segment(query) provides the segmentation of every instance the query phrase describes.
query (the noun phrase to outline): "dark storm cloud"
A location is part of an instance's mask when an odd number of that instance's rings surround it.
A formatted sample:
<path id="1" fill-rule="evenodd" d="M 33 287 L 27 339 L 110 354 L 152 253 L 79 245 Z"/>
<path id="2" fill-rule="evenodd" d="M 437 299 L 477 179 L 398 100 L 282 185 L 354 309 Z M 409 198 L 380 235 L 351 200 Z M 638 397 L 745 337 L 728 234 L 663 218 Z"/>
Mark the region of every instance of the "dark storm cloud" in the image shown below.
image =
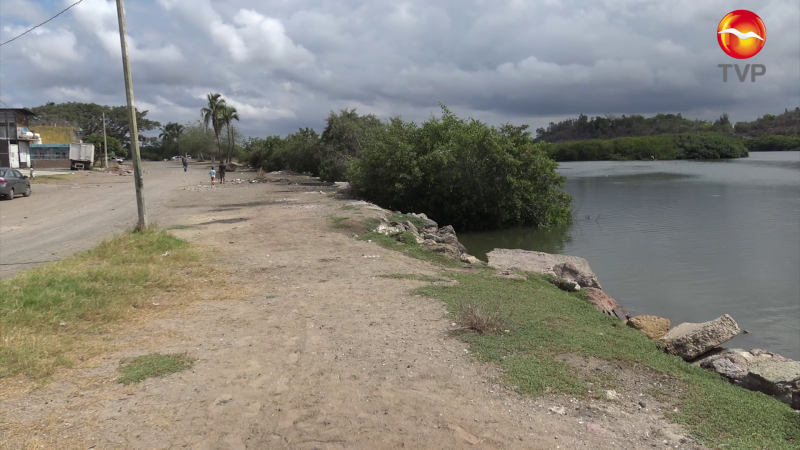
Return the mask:
<path id="1" fill-rule="evenodd" d="M 440 101 L 460 113 L 491 122 L 529 123 L 536 127 L 565 116 L 681 112 L 686 116 L 713 119 L 725 110 L 735 120 L 747 120 L 800 105 L 800 4 L 781 0 L 740 2 L 735 7 L 755 10 L 767 23 L 768 43 L 760 54 L 748 61 L 735 61 L 721 52 L 716 42 L 716 24 L 732 8 L 727 1 L 584 0 L 502 1 L 411 0 L 407 1 L 247 0 L 152 0 L 127 3 L 128 26 L 137 105 L 162 122 L 197 120 L 206 92 L 221 92 L 240 110 L 242 132 L 254 135 L 283 134 L 304 126 L 320 127 L 329 111 L 356 107 L 360 112 L 422 120 L 437 112 Z M 42 29 L 0 49 L 0 96 L 4 102 L 30 106 L 49 101 L 89 101 L 124 104 L 115 8 L 110 0 L 85 0 L 81 5 Z M 755 83 L 739 83 L 732 74 L 724 84 L 717 63 L 766 64 L 767 75 Z M 0 17 L 3 38 L 31 26 L 22 13 Z M 8 0 L 39 18 L 43 8 L 27 0 Z"/>

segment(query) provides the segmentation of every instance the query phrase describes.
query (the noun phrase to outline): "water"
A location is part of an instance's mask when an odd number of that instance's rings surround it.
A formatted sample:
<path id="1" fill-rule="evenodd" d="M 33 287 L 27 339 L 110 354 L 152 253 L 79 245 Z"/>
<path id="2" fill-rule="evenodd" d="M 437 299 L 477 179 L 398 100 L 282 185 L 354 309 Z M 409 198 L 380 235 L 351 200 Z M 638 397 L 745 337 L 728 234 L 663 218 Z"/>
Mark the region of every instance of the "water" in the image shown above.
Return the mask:
<path id="1" fill-rule="evenodd" d="M 727 345 L 745 348 L 764 348 L 800 361 L 800 152 L 752 153 L 750 158 L 724 161 L 588 162 L 563 163 L 558 171 L 568 177 L 565 188 L 574 198 L 578 210 L 575 225 L 565 229 L 544 231 L 527 228 L 480 233 L 460 233 L 459 238 L 472 254 L 482 259 L 494 248 L 516 248 L 579 256 L 587 259 L 606 292 L 617 300 L 631 314 L 652 314 L 668 318 L 674 323 L 707 321 L 728 313 L 750 334 L 737 337 Z"/>

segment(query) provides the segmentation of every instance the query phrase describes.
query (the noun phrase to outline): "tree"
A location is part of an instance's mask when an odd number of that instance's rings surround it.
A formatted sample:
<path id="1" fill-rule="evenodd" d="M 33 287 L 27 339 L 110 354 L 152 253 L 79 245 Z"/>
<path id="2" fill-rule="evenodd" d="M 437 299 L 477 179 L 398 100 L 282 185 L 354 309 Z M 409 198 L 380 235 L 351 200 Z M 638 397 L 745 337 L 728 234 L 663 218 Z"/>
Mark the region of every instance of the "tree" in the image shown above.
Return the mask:
<path id="1" fill-rule="evenodd" d="M 174 145 L 177 145 L 179 155 L 181 151 L 180 138 L 184 130 L 184 126 L 173 122 L 171 122 L 162 128 L 159 138 L 162 142 L 164 149 L 172 149 Z"/>
<path id="2" fill-rule="evenodd" d="M 230 163 L 231 159 L 232 148 L 234 144 L 233 134 L 231 130 L 233 120 L 239 121 L 239 117 L 236 107 L 224 105 L 220 111 L 219 120 L 222 126 L 226 126 L 227 144 L 227 162 Z M 222 160 L 222 155 L 220 155 L 220 159 Z"/>
<path id="3" fill-rule="evenodd" d="M 210 124 L 211 125 L 217 142 L 217 152 L 221 155 L 221 151 L 219 139 L 222 126 L 220 119 L 227 106 L 225 101 L 220 93 L 209 93 L 207 96 L 208 106 L 201 109 L 201 115 L 204 126 L 207 130 Z M 214 159 L 212 154 L 212 163 Z"/>
<path id="4" fill-rule="evenodd" d="M 204 154 L 212 153 L 215 145 L 214 134 L 206 128 L 202 121 L 197 121 L 193 123 L 186 124 L 180 138 L 180 144 L 185 153 L 197 156 L 201 161 L 204 157 Z"/>
<path id="5" fill-rule="evenodd" d="M 122 146 L 121 142 L 114 137 L 108 136 L 106 138 L 108 145 L 107 151 L 110 156 L 127 157 L 127 151 Z M 103 146 L 104 138 L 102 134 L 95 133 L 90 135 L 83 139 L 84 142 L 93 144 L 96 148 L 101 149 L 101 155 Z"/>
<path id="6" fill-rule="evenodd" d="M 45 125 L 68 126 L 79 128 L 83 136 L 88 136 L 94 134 L 103 134 L 103 113 L 106 117 L 106 132 L 109 137 L 113 137 L 120 141 L 123 146 L 129 146 L 130 142 L 129 114 L 126 106 L 110 106 L 87 103 L 71 102 L 57 104 L 49 101 L 46 105 L 30 108 L 37 115 L 31 119 L 31 125 Z M 160 122 L 147 119 L 148 111 L 137 111 L 137 127 L 140 132 L 154 130 L 161 126 Z M 140 134 L 140 141 L 144 141 L 144 135 Z"/>

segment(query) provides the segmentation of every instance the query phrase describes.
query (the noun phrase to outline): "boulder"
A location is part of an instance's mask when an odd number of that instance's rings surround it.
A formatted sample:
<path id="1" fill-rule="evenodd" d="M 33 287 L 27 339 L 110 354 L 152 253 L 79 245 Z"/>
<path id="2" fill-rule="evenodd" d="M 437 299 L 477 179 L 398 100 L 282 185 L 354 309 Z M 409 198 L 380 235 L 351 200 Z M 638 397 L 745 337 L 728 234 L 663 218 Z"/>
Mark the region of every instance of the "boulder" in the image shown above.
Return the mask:
<path id="1" fill-rule="evenodd" d="M 461 261 L 465 263 L 473 265 L 477 265 L 483 263 L 479 259 L 473 256 L 466 253 L 462 253 L 460 257 Z"/>
<path id="2" fill-rule="evenodd" d="M 429 233 L 436 233 L 438 229 L 438 223 L 430 219 L 425 219 L 425 223 L 424 224 L 421 228 L 421 232 L 422 231 Z"/>
<path id="3" fill-rule="evenodd" d="M 442 235 L 451 235 L 455 237 L 456 233 L 454 229 L 451 225 L 447 225 L 447 226 L 440 228 L 437 232 L 437 234 Z"/>
<path id="4" fill-rule="evenodd" d="M 560 289 L 569 292 L 576 292 L 580 290 L 580 285 L 576 281 L 563 279 L 559 278 L 554 278 L 547 280 L 549 281 Z"/>
<path id="5" fill-rule="evenodd" d="M 641 331 L 651 339 L 658 339 L 666 335 L 670 327 L 670 320 L 668 319 L 650 315 L 640 315 L 630 319 L 627 324 L 636 329 Z"/>
<path id="6" fill-rule="evenodd" d="M 601 288 L 596 276 L 591 270 L 588 263 L 585 259 L 573 256 L 551 254 L 540 252 L 535 252 L 516 249 L 496 249 L 488 254 L 489 266 L 501 270 L 516 270 L 553 275 L 559 278 L 575 281 L 583 288 Z"/>
<path id="7" fill-rule="evenodd" d="M 402 223 L 407 229 L 417 235 L 419 234 L 419 231 L 415 225 L 410 221 L 406 221 Z"/>
<path id="8" fill-rule="evenodd" d="M 612 298 L 599 289 L 590 287 L 583 289 L 586 299 L 597 309 L 605 314 L 614 315 L 614 310 L 619 308 L 621 309 L 620 305 Z"/>
<path id="9" fill-rule="evenodd" d="M 459 246 L 452 244 L 437 243 L 434 241 L 425 239 L 422 244 L 420 244 L 422 248 L 431 251 L 442 254 L 448 257 L 453 259 L 460 260 L 463 253 L 459 247 Z"/>
<path id="10" fill-rule="evenodd" d="M 380 224 L 375 231 L 378 233 L 386 235 L 391 235 L 403 232 L 407 230 L 401 225 L 395 226 L 391 226 L 384 224 Z"/>
<path id="11" fill-rule="evenodd" d="M 670 330 L 665 336 L 661 338 L 665 351 L 689 361 L 717 347 L 738 335 L 741 331 L 738 324 L 727 314 L 712 321 L 701 323 L 683 323 Z"/>
<path id="12" fill-rule="evenodd" d="M 800 391 L 800 362 L 789 360 L 782 361 L 778 360 L 764 360 L 749 364 L 747 376 L 739 383 L 744 387 L 770 395 L 787 404 L 791 405 L 796 392 Z"/>
<path id="13" fill-rule="evenodd" d="M 721 350 L 705 356 L 693 362 L 693 364 L 705 369 L 715 372 L 737 384 L 747 376 L 749 364 L 747 358 L 743 355 L 743 351 L 731 350 Z"/>
<path id="14" fill-rule="evenodd" d="M 493 276 L 497 278 L 501 278 L 505 279 L 514 280 L 526 281 L 528 279 L 524 276 L 516 273 L 510 270 L 497 271 Z"/>

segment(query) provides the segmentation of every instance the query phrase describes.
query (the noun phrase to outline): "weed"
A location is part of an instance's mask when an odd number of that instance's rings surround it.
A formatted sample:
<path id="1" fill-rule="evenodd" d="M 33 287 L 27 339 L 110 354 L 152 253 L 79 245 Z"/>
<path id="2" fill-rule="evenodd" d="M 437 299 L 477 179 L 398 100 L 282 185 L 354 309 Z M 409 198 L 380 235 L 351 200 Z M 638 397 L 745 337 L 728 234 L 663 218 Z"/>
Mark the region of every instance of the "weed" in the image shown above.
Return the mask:
<path id="1" fill-rule="evenodd" d="M 189 357 L 186 353 L 168 354 L 154 353 L 128 359 L 122 360 L 120 366 L 119 370 L 122 374 L 116 381 L 126 385 L 133 383 L 139 382 L 145 379 L 153 377 L 161 377 L 182 371 L 191 367 L 197 359 Z"/>
<path id="2" fill-rule="evenodd" d="M 348 219 L 347 217 L 335 216 L 331 217 L 331 218 L 333 222 L 333 228 L 340 229 L 346 228 L 350 228 L 349 224 L 345 223 Z"/>
<path id="3" fill-rule="evenodd" d="M 188 225 L 175 225 L 168 228 L 166 229 L 169 230 L 183 230 L 192 228 L 192 226 Z"/>
<path id="4" fill-rule="evenodd" d="M 465 328 L 481 334 L 501 333 L 505 327 L 505 318 L 500 315 L 499 311 L 482 304 L 473 302 L 465 302 L 459 305 L 459 311 L 458 315 L 459 323 Z"/>
<path id="5" fill-rule="evenodd" d="M 443 255 L 424 249 L 415 240 L 407 237 L 409 235 L 413 236 L 413 233 L 406 232 L 398 236 L 402 240 L 407 242 L 402 242 L 395 237 L 388 236 L 375 232 L 371 232 L 358 237 L 359 240 L 366 241 L 370 240 L 385 248 L 400 251 L 414 258 L 430 262 L 448 267 L 463 267 L 464 263 L 449 258 Z"/>
<path id="6" fill-rule="evenodd" d="M 345 205 L 340 209 L 347 211 L 353 211 L 357 209 L 357 207 L 352 205 Z"/>
<path id="7" fill-rule="evenodd" d="M 403 279 L 420 281 L 425 282 L 433 282 L 446 281 L 442 278 L 432 277 L 427 275 L 407 274 L 387 274 L 385 275 L 377 275 L 382 278 L 395 279 Z"/>

